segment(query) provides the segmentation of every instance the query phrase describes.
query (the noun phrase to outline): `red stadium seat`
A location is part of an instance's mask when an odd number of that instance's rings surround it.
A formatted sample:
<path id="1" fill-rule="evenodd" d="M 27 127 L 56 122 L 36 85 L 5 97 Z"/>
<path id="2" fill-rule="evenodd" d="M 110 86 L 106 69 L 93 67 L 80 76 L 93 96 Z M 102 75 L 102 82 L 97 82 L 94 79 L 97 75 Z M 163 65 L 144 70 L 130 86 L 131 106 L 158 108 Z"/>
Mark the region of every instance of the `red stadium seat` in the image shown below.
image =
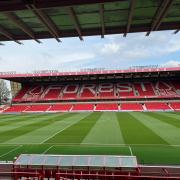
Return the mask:
<path id="1" fill-rule="evenodd" d="M 95 110 L 98 111 L 118 111 L 118 104 L 114 103 L 99 103 L 101 104 L 97 104 Z"/>
<path id="2" fill-rule="evenodd" d="M 136 82 L 132 83 L 128 82 L 124 83 L 110 83 L 88 84 L 79 84 L 67 85 L 57 84 L 46 86 L 42 85 L 34 86 L 28 87 L 30 86 L 25 86 L 12 101 L 16 102 L 29 102 L 57 100 L 70 100 L 87 99 L 85 100 L 94 99 L 116 99 L 121 98 L 125 99 L 152 98 L 167 98 L 180 97 L 180 91 L 178 82 L 172 81 L 174 82 L 162 81 L 158 81 L 154 82 Z"/>
<path id="3" fill-rule="evenodd" d="M 21 101 L 22 101 L 23 96 L 27 93 L 30 88 L 30 86 L 24 86 L 15 97 L 14 99 L 13 97 L 13 101 L 15 102 L 18 101 L 16 102 Z"/>
<path id="4" fill-rule="evenodd" d="M 138 103 L 123 103 L 122 102 L 121 107 L 120 109 L 124 111 L 143 111 L 144 110 L 142 105 Z"/>
<path id="5" fill-rule="evenodd" d="M 72 109 L 72 104 L 54 104 L 56 105 L 52 105 L 48 110 L 49 112 L 53 112 L 64 111 L 70 111 L 71 107 Z"/>
<path id="6" fill-rule="evenodd" d="M 179 111 L 180 109 L 180 102 L 174 102 L 170 103 L 171 108 L 172 108 L 177 111 Z"/>
<path id="7" fill-rule="evenodd" d="M 34 105 L 30 106 L 27 110 L 24 111 L 26 112 L 43 112 L 47 111 L 50 107 L 50 105 L 45 105 L 41 104 L 43 105 Z"/>
<path id="8" fill-rule="evenodd" d="M 138 82 L 140 83 L 134 83 L 134 87 L 137 93 L 137 95 L 149 97 L 147 96 L 155 96 L 155 92 L 154 92 L 152 83 L 148 82 L 144 83 Z"/>
<path id="9" fill-rule="evenodd" d="M 24 111 L 30 107 L 26 105 L 14 105 L 10 107 L 5 110 L 4 111 L 4 112 L 9 113 L 23 112 Z"/>
<path id="10" fill-rule="evenodd" d="M 83 103 L 85 104 L 75 104 L 72 110 L 73 111 L 93 111 L 94 109 L 94 104 L 87 104 Z"/>
<path id="11" fill-rule="evenodd" d="M 166 103 L 156 102 L 152 102 L 150 103 L 145 103 L 146 109 L 149 110 L 153 110 L 151 111 L 158 110 L 171 110 L 171 109 Z"/>

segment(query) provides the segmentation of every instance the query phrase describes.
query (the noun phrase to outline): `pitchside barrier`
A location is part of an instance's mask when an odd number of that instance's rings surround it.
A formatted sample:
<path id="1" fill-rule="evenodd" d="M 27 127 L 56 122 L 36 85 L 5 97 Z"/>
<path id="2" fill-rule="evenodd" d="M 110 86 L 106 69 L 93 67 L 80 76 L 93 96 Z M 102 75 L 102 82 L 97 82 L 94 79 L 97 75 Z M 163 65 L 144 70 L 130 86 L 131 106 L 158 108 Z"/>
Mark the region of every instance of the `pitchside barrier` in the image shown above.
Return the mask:
<path id="1" fill-rule="evenodd" d="M 138 164 L 137 160 L 135 156 L 124 156 L 102 155 L 55 155 L 33 154 L 22 154 L 13 162 L 0 162 L 0 179 L 6 180 L 4 179 L 24 180 L 22 179 L 31 180 L 44 180 L 46 177 L 52 180 L 84 179 L 105 179 L 109 180 L 134 179 L 152 179 L 164 179 L 168 180 L 175 179 L 180 179 L 180 166 L 154 166 L 142 165 Z"/>

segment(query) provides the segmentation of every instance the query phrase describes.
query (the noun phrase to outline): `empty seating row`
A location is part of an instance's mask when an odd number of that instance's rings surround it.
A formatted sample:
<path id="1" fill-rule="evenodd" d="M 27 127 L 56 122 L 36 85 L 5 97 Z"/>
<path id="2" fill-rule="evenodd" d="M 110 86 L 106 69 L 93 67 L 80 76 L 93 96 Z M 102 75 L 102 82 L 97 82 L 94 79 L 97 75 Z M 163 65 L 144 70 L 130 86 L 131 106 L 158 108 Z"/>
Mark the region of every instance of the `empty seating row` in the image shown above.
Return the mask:
<path id="1" fill-rule="evenodd" d="M 143 111 L 144 110 L 142 105 L 138 103 L 123 103 L 122 105 L 121 103 L 121 108 L 119 109 L 126 111 Z"/>
<path id="2" fill-rule="evenodd" d="M 121 104 L 115 103 L 99 103 L 95 104 L 93 103 L 89 103 L 65 104 L 48 104 L 28 105 L 13 105 L 10 107 L 4 110 L 3 112 L 8 113 L 29 112 L 59 112 L 78 111 L 147 111 L 159 111 L 174 110 L 179 111 L 180 109 L 180 102 L 165 103 L 161 102 L 147 102 L 145 103 L 119 103 Z"/>
<path id="3" fill-rule="evenodd" d="M 180 102 L 174 102 L 170 104 L 170 105 L 173 110 L 180 111 Z"/>
<path id="4" fill-rule="evenodd" d="M 118 111 L 119 110 L 118 105 L 119 104 L 112 103 L 114 104 L 107 103 L 103 103 L 101 104 L 97 104 L 95 110 L 98 111 Z"/>
<path id="5" fill-rule="evenodd" d="M 174 81 L 171 82 L 167 81 L 157 81 L 155 82 L 137 82 L 129 83 L 131 82 L 123 83 L 106 83 L 92 84 L 94 83 L 86 84 L 72 84 L 74 85 L 69 84 L 63 85 L 64 84 L 44 85 L 35 85 L 31 86 L 25 85 L 16 96 L 13 100 L 15 102 L 48 101 L 51 100 L 57 100 L 61 99 L 62 100 L 85 99 L 89 100 L 90 99 L 107 99 L 130 98 L 148 98 L 171 97 L 180 97 L 180 90 L 179 83 Z"/>
<path id="6" fill-rule="evenodd" d="M 25 105 L 14 105 L 10 107 L 3 111 L 7 113 L 21 112 L 22 112 L 29 108 L 29 106 Z"/>
<path id="7" fill-rule="evenodd" d="M 171 108 L 167 105 L 169 104 L 163 103 L 157 102 L 159 103 L 155 102 L 150 102 L 152 103 L 146 103 L 145 105 L 148 111 L 149 110 L 153 111 L 156 110 L 171 110 Z"/>

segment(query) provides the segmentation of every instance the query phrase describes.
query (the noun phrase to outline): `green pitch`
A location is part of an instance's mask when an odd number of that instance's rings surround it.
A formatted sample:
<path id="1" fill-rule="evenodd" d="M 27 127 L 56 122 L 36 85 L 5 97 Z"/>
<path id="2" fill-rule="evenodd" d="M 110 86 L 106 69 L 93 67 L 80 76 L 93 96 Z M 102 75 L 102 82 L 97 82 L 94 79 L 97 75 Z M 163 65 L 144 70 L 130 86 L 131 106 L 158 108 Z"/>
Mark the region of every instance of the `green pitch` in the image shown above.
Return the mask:
<path id="1" fill-rule="evenodd" d="M 23 153 L 36 153 L 59 154 L 96 154 L 131 155 L 135 155 L 140 163 L 151 164 L 176 164 L 180 165 L 180 113 L 164 112 L 150 112 L 152 113 L 130 112 L 119 113 L 113 112 L 100 112 L 92 113 L 88 112 L 86 113 L 68 113 L 46 114 L 5 115 L 0 115 L 0 160 L 12 160 L 20 154 Z"/>

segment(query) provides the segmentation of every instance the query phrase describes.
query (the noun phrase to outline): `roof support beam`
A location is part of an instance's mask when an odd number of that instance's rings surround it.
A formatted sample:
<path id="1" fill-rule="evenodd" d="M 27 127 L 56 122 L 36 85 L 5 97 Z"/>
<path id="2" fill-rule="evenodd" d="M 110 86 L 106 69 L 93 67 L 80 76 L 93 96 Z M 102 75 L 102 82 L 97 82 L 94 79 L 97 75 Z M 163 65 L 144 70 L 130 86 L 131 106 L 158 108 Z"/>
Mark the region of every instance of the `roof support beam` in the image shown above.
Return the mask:
<path id="1" fill-rule="evenodd" d="M 169 2 L 164 11 L 158 23 L 155 28 L 155 30 L 158 30 L 160 25 L 161 25 L 161 24 L 163 20 L 167 15 L 169 11 L 173 4 L 173 1 L 175 0 L 169 0 Z"/>
<path id="2" fill-rule="evenodd" d="M 51 35 L 59 42 L 61 42 L 58 38 L 60 37 L 59 34 L 57 26 L 55 24 L 47 14 L 45 14 L 43 10 L 38 9 L 33 5 L 27 5 L 27 8 L 31 10 L 38 18 L 41 22 L 48 30 Z"/>
<path id="3" fill-rule="evenodd" d="M 35 1 L 36 7 L 36 8 L 41 9 L 46 9 L 56 7 L 65 7 L 79 5 L 92 4 L 99 3 L 116 2 L 125 1 L 129 1 L 127 0 L 46 0 L 44 1 Z M 5 4 L 2 2 L 3 3 L 2 5 L 0 0 L 0 12 L 6 12 L 22 10 L 26 10 L 26 4 L 22 1 L 23 2 L 16 1 L 18 2 L 12 2 L 11 5 L 7 4 Z"/>
<path id="4" fill-rule="evenodd" d="M 178 29 L 173 33 L 176 34 L 180 31 L 180 29 Z"/>
<path id="5" fill-rule="evenodd" d="M 150 36 L 148 35 L 152 32 L 151 31 L 157 30 L 161 24 L 164 18 L 167 14 L 173 3 L 173 0 L 162 0 L 162 1 L 157 11 L 156 12 L 155 16 L 152 23 L 150 30 L 147 32 L 146 36 Z"/>
<path id="6" fill-rule="evenodd" d="M 177 22 L 170 22 L 172 23 L 167 22 L 163 22 L 159 28 L 158 31 L 169 30 L 179 29 L 179 23 Z M 127 26 L 122 26 L 118 27 L 106 27 L 106 33 L 107 35 L 112 34 L 123 34 L 126 27 Z M 141 26 L 137 25 L 132 25 L 130 29 L 129 33 L 146 32 L 150 29 L 149 28 L 146 23 Z M 83 29 L 83 36 L 101 35 L 100 34 L 100 29 L 98 26 L 97 28 L 89 29 Z M 64 31 L 61 31 L 61 36 L 62 38 L 67 37 L 77 37 L 77 32 L 73 30 L 68 30 Z M 21 34 L 23 35 L 13 35 L 14 39 L 19 40 L 27 40 L 32 39 L 31 37 L 26 34 Z M 45 39 L 50 38 L 50 36 L 49 32 L 46 31 L 46 32 L 39 33 L 35 36 L 39 39 Z M 8 38 L 4 36 L 0 36 L 0 41 L 6 41 L 10 40 Z"/>
<path id="7" fill-rule="evenodd" d="M 18 27 L 27 34 L 33 39 L 37 42 L 40 43 L 41 43 L 38 39 L 37 40 L 32 30 L 18 17 L 13 13 L 7 12 L 2 13 L 11 21 Z"/>
<path id="8" fill-rule="evenodd" d="M 1 26 L 0 27 L 0 33 L 2 34 L 9 39 L 14 41 L 15 42 L 19 44 L 23 44 L 19 41 L 14 39 L 13 35 L 6 30 L 6 29 Z"/>
<path id="9" fill-rule="evenodd" d="M 130 28 L 133 17 L 135 7 L 136 3 L 136 0 L 131 0 L 130 4 L 130 8 L 129 12 L 127 25 L 126 30 L 126 31 L 123 36 L 126 37 L 127 35 L 127 33 L 129 33 Z"/>
<path id="10" fill-rule="evenodd" d="M 105 28 L 104 15 L 104 4 L 100 4 L 99 7 L 100 18 L 101 26 L 101 38 L 104 38 L 105 32 Z"/>
<path id="11" fill-rule="evenodd" d="M 69 15 L 71 18 L 75 26 L 77 32 L 79 36 L 79 39 L 82 40 L 83 40 L 82 34 L 79 22 L 74 10 L 73 7 L 67 7 L 67 12 L 68 10 Z"/>

